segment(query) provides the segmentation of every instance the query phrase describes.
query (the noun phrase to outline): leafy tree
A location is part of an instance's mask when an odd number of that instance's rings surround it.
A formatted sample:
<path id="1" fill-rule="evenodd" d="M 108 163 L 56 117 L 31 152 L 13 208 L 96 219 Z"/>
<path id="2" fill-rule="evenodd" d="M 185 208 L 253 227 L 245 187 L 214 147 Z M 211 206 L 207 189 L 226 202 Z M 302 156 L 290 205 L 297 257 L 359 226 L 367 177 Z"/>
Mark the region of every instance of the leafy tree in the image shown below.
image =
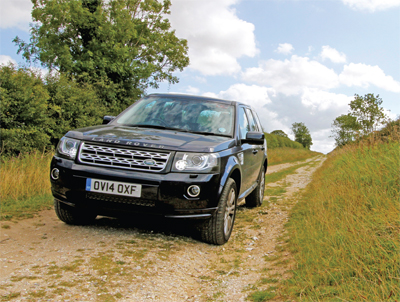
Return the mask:
<path id="1" fill-rule="evenodd" d="M 384 110 L 380 105 L 382 104 L 382 100 L 378 94 L 375 98 L 374 94 L 367 94 L 363 97 L 356 94 L 353 100 L 349 103 L 350 109 L 348 114 L 337 117 L 332 124 L 333 129 L 332 130 L 333 135 L 330 137 L 334 137 L 337 146 L 342 146 L 354 140 L 359 136 L 367 135 L 375 130 L 379 126 L 389 119 L 384 112 Z"/>
<path id="2" fill-rule="evenodd" d="M 0 120 L 1 154 L 16 154 L 29 151 L 33 149 L 42 149 L 50 145 L 49 141 L 53 122 L 47 115 L 49 108 L 49 95 L 43 82 L 40 75 L 28 69 L 22 68 L 17 69 L 14 65 L 10 64 L 9 65 L 0 67 Z"/>
<path id="3" fill-rule="evenodd" d="M 309 131 L 305 124 L 300 122 L 301 123 L 293 123 L 292 126 L 292 131 L 295 136 L 295 141 L 300 143 L 302 144 L 304 148 L 309 149 L 313 143 L 312 144 L 312 139 Z"/>
<path id="4" fill-rule="evenodd" d="M 85 127 L 94 125 L 101 124 L 102 118 L 108 111 L 97 95 L 93 85 L 86 83 L 78 83 L 61 74 L 48 74 L 45 79 L 45 86 L 49 96 L 48 104 L 50 105 L 47 114 L 54 122 L 50 140 L 52 145 L 56 146 L 60 138 L 68 131 L 72 129 Z"/>
<path id="5" fill-rule="evenodd" d="M 384 112 L 384 108 L 380 107 L 383 101 L 378 94 L 375 98 L 374 94 L 367 94 L 363 97 L 356 94 L 354 100 L 350 102 L 350 115 L 356 118 L 358 126 L 362 132 L 363 135 L 366 135 L 374 131 L 380 125 L 386 121 L 387 117 Z"/>
<path id="6" fill-rule="evenodd" d="M 278 136 L 289 138 L 288 137 L 288 136 L 284 131 L 280 130 L 275 130 L 270 133 Z"/>
<path id="7" fill-rule="evenodd" d="M 34 22 L 31 28 L 31 38 L 29 44 L 16 37 L 14 41 L 28 62 L 32 63 L 39 60 L 43 65 L 51 70 L 55 69 L 79 81 L 95 83 L 103 98 L 108 104 L 114 104 L 121 101 L 130 104 L 133 99 L 137 99 L 149 87 L 158 87 L 158 83 L 165 80 L 175 84 L 179 80 L 171 74 L 177 70 L 181 70 L 189 64 L 187 41 L 176 37 L 166 16 L 170 13 L 169 9 L 171 4 L 171 0 L 158 1 L 154 0 L 32 0 L 33 5 L 32 16 Z"/>
<path id="8" fill-rule="evenodd" d="M 35 149 L 39 150 L 56 145 L 62 136 L 71 129 L 84 127 L 101 123 L 101 117 L 105 114 L 107 109 L 97 95 L 93 85 L 86 83 L 79 83 L 57 73 L 48 75 L 43 78 L 38 73 L 26 68 L 18 68 L 11 64 L 5 66 L 0 66 L 0 127 L 0 140 L 0 154 L 17 154 L 31 151 Z"/>
<path id="9" fill-rule="evenodd" d="M 342 115 L 336 118 L 332 125 L 333 129 L 332 130 L 333 135 L 331 137 L 335 137 L 336 146 L 342 146 L 354 140 L 356 136 L 356 134 L 360 129 L 360 124 L 356 121 L 358 119 L 350 114 Z"/>

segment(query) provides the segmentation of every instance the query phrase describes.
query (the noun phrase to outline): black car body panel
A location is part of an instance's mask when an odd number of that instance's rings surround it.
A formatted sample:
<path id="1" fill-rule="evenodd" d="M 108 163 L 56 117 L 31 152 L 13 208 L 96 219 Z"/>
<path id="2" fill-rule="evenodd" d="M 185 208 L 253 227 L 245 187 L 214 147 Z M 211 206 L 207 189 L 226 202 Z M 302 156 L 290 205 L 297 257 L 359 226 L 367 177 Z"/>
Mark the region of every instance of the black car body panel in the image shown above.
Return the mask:
<path id="1" fill-rule="evenodd" d="M 239 135 L 240 129 L 238 111 L 252 108 L 242 103 L 192 96 L 168 94 L 153 94 L 137 102 L 122 113 L 108 124 L 73 130 L 65 134 L 64 140 L 73 139 L 72 143 L 76 143 L 76 155 L 70 157 L 62 152 L 60 145 L 51 163 L 51 183 L 53 196 L 59 201 L 75 208 L 90 209 L 101 215 L 114 216 L 120 213 L 142 212 L 160 215 L 170 218 L 209 218 L 218 210 L 218 202 L 227 179 L 233 178 L 238 188 L 239 199 L 245 198 L 256 187 L 261 168 L 267 169 L 267 157 L 266 142 L 260 145 L 260 135 L 252 135 L 258 138 L 258 143 L 249 133 L 249 142 Z M 233 115 L 227 126 L 219 126 L 217 120 L 215 130 L 194 130 L 189 128 L 194 124 L 199 127 L 207 128 L 206 118 L 217 114 L 210 109 L 203 108 L 196 124 L 192 118 L 183 129 L 162 129 L 163 125 L 130 125 L 118 123 L 140 102 L 147 102 L 145 110 L 152 110 L 159 104 L 150 101 L 154 100 L 164 100 L 164 107 L 171 106 L 169 100 L 183 100 L 186 107 L 191 106 L 196 109 L 208 102 L 222 112 L 218 116 L 222 124 L 227 115 Z M 201 171 L 176 171 L 177 155 L 182 154 L 184 160 L 193 153 L 207 156 L 213 154 L 214 165 L 212 169 Z M 98 186 L 119 185 L 118 189 L 126 186 L 126 192 L 134 189 L 132 183 L 140 188 L 140 197 L 134 196 L 90 191 L 90 184 L 94 181 Z M 190 196 L 189 186 L 197 185 L 200 190 L 199 196 Z M 252 110 L 256 123 L 253 130 L 262 133 L 261 124 Z M 182 121 L 190 109 L 182 109 Z"/>

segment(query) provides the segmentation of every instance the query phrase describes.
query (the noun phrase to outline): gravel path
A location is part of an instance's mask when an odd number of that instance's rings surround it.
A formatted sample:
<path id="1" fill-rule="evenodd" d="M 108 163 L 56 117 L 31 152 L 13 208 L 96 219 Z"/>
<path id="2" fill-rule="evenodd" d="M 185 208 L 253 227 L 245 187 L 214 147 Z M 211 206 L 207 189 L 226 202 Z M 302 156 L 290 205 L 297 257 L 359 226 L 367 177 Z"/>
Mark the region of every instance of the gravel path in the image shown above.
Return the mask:
<path id="1" fill-rule="evenodd" d="M 239 208 L 232 237 L 228 243 L 223 246 L 213 246 L 200 242 L 189 232 L 190 225 L 163 220 L 136 217 L 133 222 L 103 217 L 98 218 L 95 224 L 88 226 L 71 226 L 59 221 L 53 211 L 43 211 L 35 218 L 12 222 L 1 222 L 0 247 L 0 296 L 3 301 L 246 301 L 246 297 L 253 291 L 268 288 L 265 280 L 266 276 L 280 280 L 288 277 L 293 261 L 290 254 L 280 252 L 283 242 L 280 241 L 285 232 L 284 225 L 288 220 L 288 212 L 298 191 L 306 186 L 311 180 L 311 175 L 325 159 L 323 155 L 308 161 L 310 165 L 300 168 L 286 178 L 286 193 L 279 198 L 272 199 L 260 208 L 253 209 Z M 269 174 L 291 166 L 287 164 L 269 168 Z M 266 185 L 281 186 L 284 181 Z M 279 255 L 279 263 L 272 260 Z"/>

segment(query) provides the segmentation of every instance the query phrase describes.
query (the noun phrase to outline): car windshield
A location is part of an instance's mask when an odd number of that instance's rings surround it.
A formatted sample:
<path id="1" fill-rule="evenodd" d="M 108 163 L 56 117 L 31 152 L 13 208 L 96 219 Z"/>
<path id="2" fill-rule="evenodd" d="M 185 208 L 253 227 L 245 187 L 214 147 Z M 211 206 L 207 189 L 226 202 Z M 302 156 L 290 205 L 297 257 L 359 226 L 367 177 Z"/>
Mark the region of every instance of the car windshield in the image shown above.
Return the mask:
<path id="1" fill-rule="evenodd" d="M 180 97 L 175 99 L 173 97 L 169 98 L 161 97 L 148 97 L 141 100 L 122 114 L 114 123 L 127 126 L 147 127 L 152 128 L 171 129 L 180 131 L 233 137 L 234 125 L 234 106 L 217 101 L 207 100 L 185 99 Z"/>

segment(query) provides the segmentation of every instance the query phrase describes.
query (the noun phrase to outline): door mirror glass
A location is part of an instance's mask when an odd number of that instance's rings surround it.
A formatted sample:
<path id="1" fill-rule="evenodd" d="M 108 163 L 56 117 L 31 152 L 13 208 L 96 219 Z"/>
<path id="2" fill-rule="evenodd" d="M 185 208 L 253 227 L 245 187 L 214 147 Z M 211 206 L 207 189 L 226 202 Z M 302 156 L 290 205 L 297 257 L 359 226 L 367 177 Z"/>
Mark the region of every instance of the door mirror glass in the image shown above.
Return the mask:
<path id="1" fill-rule="evenodd" d="M 111 122 L 111 121 L 115 119 L 115 116 L 105 116 L 104 115 L 102 124 L 107 124 Z"/>

